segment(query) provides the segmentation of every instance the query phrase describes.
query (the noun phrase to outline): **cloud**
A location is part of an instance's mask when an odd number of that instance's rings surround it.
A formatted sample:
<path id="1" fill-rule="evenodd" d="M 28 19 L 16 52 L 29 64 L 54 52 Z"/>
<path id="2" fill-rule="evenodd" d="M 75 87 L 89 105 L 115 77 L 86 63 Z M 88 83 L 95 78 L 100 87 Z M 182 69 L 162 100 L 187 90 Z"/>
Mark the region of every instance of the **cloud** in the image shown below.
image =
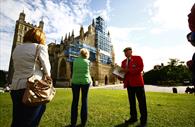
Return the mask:
<path id="1" fill-rule="evenodd" d="M 169 58 L 178 58 L 181 60 L 186 60 L 191 59 L 191 56 L 194 51 L 192 46 L 186 42 L 185 34 L 188 30 L 187 19 L 187 15 L 190 11 L 191 7 L 195 0 L 155 0 L 148 8 L 147 6 L 149 16 L 143 27 L 134 27 L 139 26 L 140 22 L 137 22 L 137 24 L 131 24 L 131 27 L 123 28 L 115 27 L 110 24 L 108 29 L 110 33 L 116 56 L 116 63 L 120 64 L 120 63 L 124 58 L 123 49 L 128 46 L 132 46 L 134 55 L 142 55 L 145 65 L 145 71 L 153 68 L 153 65 L 168 62 Z M 85 31 L 92 20 L 98 16 L 102 16 L 106 21 L 111 23 L 111 19 L 110 15 L 113 15 L 112 11 L 113 7 L 111 7 L 112 0 L 107 0 L 103 5 L 99 3 L 100 6 L 97 6 L 96 1 L 90 0 L 76 0 L 72 1 L 68 0 L 59 0 L 55 1 L 51 0 L 43 1 L 36 0 L 32 1 L 28 0 L 22 1 L 24 0 L 5 0 L 0 2 L 0 69 L 7 70 L 9 62 L 11 49 L 13 38 L 15 23 L 19 16 L 20 11 L 21 13 L 23 9 L 26 15 L 26 21 L 34 24 L 38 25 L 39 21 L 43 19 L 44 23 L 44 30 L 46 33 L 47 39 L 47 43 L 54 42 L 60 43 L 61 37 L 70 32 L 70 35 L 73 29 L 76 37 L 79 33 L 80 27 L 82 24 L 85 30 Z M 174 37 L 169 39 L 170 35 L 169 31 L 175 32 Z M 93 9 L 93 7 L 89 4 L 93 1 L 93 6 L 97 7 L 97 10 Z M 174 48 L 169 45 L 174 45 L 176 42 L 178 44 Z M 174 38 L 178 36 L 179 40 Z M 125 20 L 125 17 L 120 20 Z M 183 38 L 179 36 L 181 34 Z M 170 43 L 174 41 L 174 43 Z"/>
<path id="2" fill-rule="evenodd" d="M 143 58 L 144 64 L 144 70 L 145 72 L 150 70 L 153 69 L 154 65 L 160 65 L 161 63 L 165 63 L 163 64 L 166 65 L 170 58 L 176 58 L 180 60 L 185 62 L 191 59 L 194 49 L 187 41 L 185 37 L 178 41 L 177 40 L 178 45 L 174 45 L 174 47 L 167 45 L 163 45 L 155 46 L 155 44 L 151 45 L 149 41 L 145 39 L 143 43 L 143 39 L 137 39 L 132 37 L 131 35 L 134 33 L 138 33 L 146 30 L 146 28 L 141 28 L 143 27 L 137 28 L 125 28 L 113 27 L 113 26 L 108 28 L 110 32 L 111 38 L 113 40 L 111 40 L 114 46 L 115 56 L 115 62 L 119 65 L 120 65 L 122 60 L 126 58 L 125 57 L 123 51 L 124 48 L 130 46 L 133 48 L 133 54 L 135 55 L 139 55 Z M 152 42 L 155 43 L 159 43 L 157 42 Z M 159 42 L 161 41 L 160 39 Z"/>
<path id="3" fill-rule="evenodd" d="M 145 27 L 121 27 L 109 26 L 108 29 L 111 35 L 111 37 L 113 40 L 122 41 L 122 42 L 124 41 L 129 42 L 129 41 L 131 38 L 131 34 L 137 32 L 142 31 L 146 29 Z"/>
<path id="4" fill-rule="evenodd" d="M 135 48 L 138 48 L 137 53 L 142 56 L 144 63 L 145 67 L 144 70 L 147 71 L 153 68 L 154 65 L 161 65 L 159 64 L 164 63 L 164 65 L 166 65 L 170 58 L 176 58 L 180 60 L 185 62 L 191 59 L 192 57 L 192 54 L 195 48 L 190 45 L 191 44 L 187 45 L 184 43 L 180 45 L 176 45 L 173 49 L 173 47 L 165 47 L 158 49 L 160 48 L 154 48 L 147 46 L 142 47 L 140 46 Z M 189 55 L 190 53 L 191 55 Z"/>
<path id="5" fill-rule="evenodd" d="M 8 65 L 10 60 L 11 49 L 12 43 L 11 44 L 13 35 L 14 34 L 5 32 L 0 32 L 1 39 L 0 42 L 0 50 L 1 48 L 0 53 L 0 67 L 2 70 L 6 70 L 8 69 Z M 12 35 L 11 37 L 9 36 Z"/>
<path id="6" fill-rule="evenodd" d="M 139 48 L 139 43 L 135 43 L 132 39 L 132 38 L 131 34 L 135 32 L 137 32 L 145 30 L 145 28 L 141 27 L 140 28 L 138 27 L 132 28 L 134 27 L 130 28 L 125 28 L 110 26 L 108 29 L 110 33 L 111 38 L 112 40 L 111 39 L 114 48 L 115 54 L 115 61 L 119 66 L 121 62 L 124 58 L 125 60 L 124 52 L 123 54 L 123 49 L 127 47 L 132 47 L 134 51 L 133 52 L 137 53 L 137 49 L 139 49 L 138 46 Z"/>
<path id="7" fill-rule="evenodd" d="M 190 10 L 193 4 L 194 4 L 194 0 L 173 0 L 156 0 L 151 6 L 148 12 L 150 12 L 149 13 L 151 17 L 151 22 L 155 24 L 157 26 L 152 29 L 152 33 L 158 33 L 170 30 L 171 29 L 186 30 L 186 28 L 188 28 L 187 18 L 188 18 L 187 16 L 190 12 Z"/>
<path id="8" fill-rule="evenodd" d="M 43 1 L 35 0 L 36 1 L 26 0 L 25 1 L 21 0 L 16 1 L 14 0 L 6 0 L 0 2 L 0 49 L 1 47 L 0 54 L 1 52 L 0 59 L 0 69 L 8 70 L 10 56 L 14 30 L 16 20 L 19 18 L 19 14 L 24 10 L 25 15 L 26 13 L 25 21 L 32 23 L 35 25 L 38 25 L 39 21 L 43 19 L 44 23 L 44 30 L 46 33 L 47 39 L 47 43 L 57 41 L 57 43 L 60 43 L 61 37 L 64 36 L 73 30 L 75 31 L 75 35 L 76 37 L 79 33 L 80 26 L 83 25 L 86 27 L 84 23 L 86 19 L 90 19 L 91 21 L 95 16 L 104 15 L 105 19 L 109 19 L 108 12 L 106 12 L 110 10 L 109 2 L 111 1 L 109 0 L 107 2 L 106 8 L 99 9 L 98 11 L 94 11 L 92 7 L 91 9 L 89 5 L 91 1 L 92 0 L 76 0 L 72 1 L 66 0 L 58 0 L 57 2 L 52 0 Z"/>

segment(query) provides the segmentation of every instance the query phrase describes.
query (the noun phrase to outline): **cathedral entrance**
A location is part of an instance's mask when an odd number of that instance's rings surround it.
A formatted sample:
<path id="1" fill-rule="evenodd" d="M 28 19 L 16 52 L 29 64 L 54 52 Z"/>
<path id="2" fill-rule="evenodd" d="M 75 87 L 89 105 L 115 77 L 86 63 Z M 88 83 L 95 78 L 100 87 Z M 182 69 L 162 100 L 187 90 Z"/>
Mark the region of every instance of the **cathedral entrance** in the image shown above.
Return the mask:
<path id="1" fill-rule="evenodd" d="M 108 78 L 106 74 L 105 79 L 105 85 L 108 85 Z"/>
<path id="2" fill-rule="evenodd" d="M 60 64 L 59 71 L 59 79 L 61 80 L 65 80 L 66 74 L 66 63 L 64 59 L 62 59 Z"/>

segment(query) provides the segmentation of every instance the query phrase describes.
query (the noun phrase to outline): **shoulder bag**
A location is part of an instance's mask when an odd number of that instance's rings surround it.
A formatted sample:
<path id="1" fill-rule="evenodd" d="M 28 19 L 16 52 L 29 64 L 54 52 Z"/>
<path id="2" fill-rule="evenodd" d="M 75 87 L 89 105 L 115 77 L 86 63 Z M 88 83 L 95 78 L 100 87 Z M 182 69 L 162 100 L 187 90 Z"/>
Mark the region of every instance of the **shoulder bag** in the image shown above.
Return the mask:
<path id="1" fill-rule="evenodd" d="M 53 86 L 53 82 L 51 78 L 52 77 L 46 76 L 42 76 L 44 77 L 40 80 L 37 80 L 35 77 L 34 73 L 28 78 L 27 79 L 27 88 L 25 90 L 22 101 L 25 104 L 29 106 L 36 106 L 40 104 L 45 104 L 51 101 L 55 95 L 56 91 L 54 87 Z M 38 60 L 38 45 L 36 48 L 35 58 L 35 62 Z M 35 71 L 35 64 L 34 65 L 33 71 Z"/>

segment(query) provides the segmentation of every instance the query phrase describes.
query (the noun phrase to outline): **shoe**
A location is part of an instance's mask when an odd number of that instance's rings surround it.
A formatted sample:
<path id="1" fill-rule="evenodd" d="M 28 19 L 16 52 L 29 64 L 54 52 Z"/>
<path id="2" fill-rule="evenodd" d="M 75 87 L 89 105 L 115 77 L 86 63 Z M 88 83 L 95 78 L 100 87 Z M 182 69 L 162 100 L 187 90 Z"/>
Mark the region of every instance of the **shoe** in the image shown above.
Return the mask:
<path id="1" fill-rule="evenodd" d="M 127 120 L 125 120 L 125 123 L 132 124 L 136 122 L 138 120 L 136 119 L 131 118 Z"/>
<path id="2" fill-rule="evenodd" d="M 75 127 L 86 127 L 86 124 L 80 124 Z"/>
<path id="3" fill-rule="evenodd" d="M 140 124 L 135 127 L 147 127 L 147 124 Z"/>

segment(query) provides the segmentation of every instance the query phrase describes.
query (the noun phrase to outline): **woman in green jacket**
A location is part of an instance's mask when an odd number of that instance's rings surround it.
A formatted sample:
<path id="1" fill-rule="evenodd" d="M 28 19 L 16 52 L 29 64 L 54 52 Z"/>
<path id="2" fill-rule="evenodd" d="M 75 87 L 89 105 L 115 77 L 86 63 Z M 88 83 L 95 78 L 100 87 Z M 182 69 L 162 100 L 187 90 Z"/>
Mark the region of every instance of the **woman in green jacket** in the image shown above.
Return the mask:
<path id="1" fill-rule="evenodd" d="M 92 80 L 91 81 L 90 70 L 90 61 L 88 60 L 89 56 L 89 52 L 87 49 L 83 48 L 80 51 L 80 57 L 76 58 L 73 63 L 73 68 L 72 85 L 72 91 L 73 97 L 71 111 L 71 127 L 76 127 L 77 118 L 78 112 L 78 104 L 79 100 L 80 90 L 81 88 L 82 98 L 81 115 L 81 124 L 83 127 L 86 125 L 87 119 L 87 113 L 88 115 L 87 106 L 87 100 L 89 87 Z"/>

